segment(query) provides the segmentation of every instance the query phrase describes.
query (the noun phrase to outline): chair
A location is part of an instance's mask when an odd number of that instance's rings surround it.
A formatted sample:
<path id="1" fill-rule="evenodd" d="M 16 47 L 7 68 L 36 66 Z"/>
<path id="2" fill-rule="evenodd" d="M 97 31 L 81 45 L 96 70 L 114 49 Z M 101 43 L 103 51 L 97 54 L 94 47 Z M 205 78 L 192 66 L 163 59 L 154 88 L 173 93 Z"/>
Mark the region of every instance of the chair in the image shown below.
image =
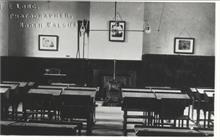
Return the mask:
<path id="1" fill-rule="evenodd" d="M 106 97 L 105 102 L 106 105 L 114 105 L 112 106 L 117 105 L 115 106 L 121 105 L 122 98 L 121 87 L 120 82 L 119 82 L 115 80 L 111 80 L 113 81 L 109 81 L 108 86 L 106 93 Z"/>

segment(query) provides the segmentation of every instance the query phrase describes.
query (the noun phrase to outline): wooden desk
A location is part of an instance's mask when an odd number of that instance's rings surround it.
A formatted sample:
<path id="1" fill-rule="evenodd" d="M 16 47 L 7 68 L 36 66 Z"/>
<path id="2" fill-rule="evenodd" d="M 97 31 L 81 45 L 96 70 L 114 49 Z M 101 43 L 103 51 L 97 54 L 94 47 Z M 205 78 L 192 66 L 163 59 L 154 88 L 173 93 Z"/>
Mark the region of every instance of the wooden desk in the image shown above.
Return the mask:
<path id="1" fill-rule="evenodd" d="M 162 120 L 162 125 L 163 123 L 163 119 L 166 119 L 167 117 L 168 116 L 164 117 L 164 113 L 169 113 L 167 114 L 171 116 L 170 117 L 169 120 L 171 119 L 175 119 L 178 117 L 174 117 L 179 116 L 184 114 L 182 113 L 186 106 L 190 104 L 191 99 L 190 98 L 187 94 L 183 94 L 181 90 L 163 89 L 152 89 L 152 92 L 144 92 L 147 90 L 140 90 L 138 89 L 136 93 L 132 88 L 132 92 L 128 91 L 122 91 L 123 102 L 122 109 L 124 112 L 124 121 L 123 125 L 124 135 L 127 135 L 127 123 L 131 123 L 126 120 L 129 118 L 146 118 L 148 123 L 147 126 L 157 126 L 160 122 L 161 118 Z M 128 115 L 127 112 L 129 111 L 140 111 L 145 112 L 145 115 L 141 116 L 137 116 Z M 189 117 L 188 115 L 187 118 L 187 128 L 189 125 Z M 174 116 L 173 116 L 169 114 L 173 114 Z M 176 124 L 173 125 L 176 127 Z M 177 112 L 176 114 L 174 113 Z M 189 111 L 188 114 L 189 115 Z"/>
<path id="2" fill-rule="evenodd" d="M 9 95 L 9 88 L 2 88 L 1 86 L 0 91 L 0 105 L 1 115 L 0 113 L 1 117 L 0 119 L 2 120 L 6 120 L 7 119 L 8 109 L 9 103 L 8 105 Z"/>
<path id="3" fill-rule="evenodd" d="M 76 90 L 74 87 L 74 90 L 67 88 L 69 89 L 64 90 L 62 93 L 60 98 L 62 103 L 60 114 L 61 114 L 61 118 L 62 120 L 66 118 L 79 119 L 86 119 L 87 125 L 87 133 L 88 135 L 91 134 L 92 124 L 94 123 L 95 117 L 95 102 L 96 90 L 94 90 L 94 88 L 91 90 L 87 90 L 89 89 L 83 90 L 84 89 Z"/>
<path id="4" fill-rule="evenodd" d="M 158 107 L 158 103 L 156 99 L 156 97 L 154 93 L 149 93 L 145 92 L 147 90 L 140 90 L 138 89 L 136 93 L 133 89 L 132 92 L 128 91 L 122 91 L 122 99 L 123 97 L 122 109 L 124 112 L 123 119 L 124 117 L 123 126 L 123 132 L 126 137 L 128 131 L 130 131 L 127 128 L 127 124 L 135 124 L 134 122 L 130 121 L 127 120 L 131 118 L 141 119 L 145 119 L 145 125 L 154 125 L 154 113 L 157 109 Z M 130 115 L 127 113 L 131 111 L 138 111 L 145 112 L 145 114 L 143 115 Z M 140 91 L 144 91 L 144 92 L 140 92 Z"/>
<path id="5" fill-rule="evenodd" d="M 17 111 L 17 109 L 20 99 L 16 98 L 20 95 L 18 95 L 19 93 L 18 84 L 7 84 L 1 83 L 0 86 L 1 87 L 9 88 L 8 101 L 7 99 L 8 105 L 8 106 L 12 106 L 12 110 L 11 115 L 12 119 L 16 119 Z M 8 113 L 7 115 L 9 115 Z"/>
<path id="6" fill-rule="evenodd" d="M 156 97 L 157 100 L 160 101 L 160 105 L 159 116 L 162 120 L 166 119 L 170 120 L 168 119 L 174 120 L 174 127 L 176 127 L 176 120 L 179 118 L 184 116 L 184 113 L 183 115 L 186 106 L 189 106 L 191 102 L 191 98 L 186 94 L 176 93 L 155 93 Z M 182 119 L 182 128 L 183 126 L 183 121 L 186 120 L 186 126 L 188 129 L 189 125 L 190 107 L 188 109 L 188 113 L 185 120 Z M 179 125 L 180 127 L 180 124 Z"/>
<path id="7" fill-rule="evenodd" d="M 193 107 L 192 111 L 193 113 L 193 110 L 196 109 L 197 118 L 196 119 L 196 124 L 199 125 L 200 123 L 198 122 L 203 121 L 204 121 L 203 128 L 211 128 L 210 124 L 211 120 L 211 115 L 214 109 L 214 94 L 215 90 L 213 88 L 201 87 L 197 87 L 195 88 L 190 88 L 190 93 L 193 99 Z M 204 119 L 202 119 L 201 120 L 200 115 L 202 109 L 204 112 Z M 206 118 L 207 114 L 208 112 L 208 119 Z M 209 123 L 208 124 L 208 125 L 205 124 Z M 194 113 L 191 114 L 193 115 Z"/>
<path id="8" fill-rule="evenodd" d="M 59 104 L 59 100 L 57 99 L 61 93 L 63 91 L 60 89 L 30 89 L 26 95 L 24 101 L 23 107 L 24 113 L 24 117 L 26 121 L 29 113 L 30 114 L 31 114 L 33 119 L 36 114 L 40 114 L 42 120 L 46 115 L 50 115 L 49 118 L 49 119 L 53 119 L 52 118 L 54 114 L 56 119 L 56 110 L 58 110 Z M 54 112 L 52 115 L 52 111 Z"/>

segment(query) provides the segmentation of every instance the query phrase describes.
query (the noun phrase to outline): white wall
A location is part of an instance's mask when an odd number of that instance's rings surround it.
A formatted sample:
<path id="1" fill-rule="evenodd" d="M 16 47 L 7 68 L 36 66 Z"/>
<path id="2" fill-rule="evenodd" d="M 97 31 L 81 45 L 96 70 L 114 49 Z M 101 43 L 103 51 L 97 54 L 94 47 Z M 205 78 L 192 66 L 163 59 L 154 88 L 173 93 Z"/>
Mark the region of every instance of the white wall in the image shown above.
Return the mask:
<path id="1" fill-rule="evenodd" d="M 7 3 L 9 2 L 5 1 L 0 1 L 0 56 L 7 56 L 8 54 L 8 8 Z"/>
<path id="2" fill-rule="evenodd" d="M 144 11 L 145 15 L 145 19 L 147 19 L 151 25 L 152 31 L 150 34 L 144 34 L 143 50 L 143 54 L 163 54 L 174 55 L 174 37 L 191 37 L 195 38 L 195 49 L 192 55 L 215 56 L 215 5 L 212 3 L 149 3 L 145 3 L 145 9 Z M 159 32 L 155 31 L 158 29 L 162 7 L 164 5 L 164 11 L 161 20 L 161 28 Z"/>
<path id="3" fill-rule="evenodd" d="M 89 58 L 94 59 L 106 59 L 129 60 L 141 60 L 142 55 L 143 41 L 143 32 L 131 31 L 126 31 L 125 40 L 125 42 L 113 42 L 109 41 L 109 21 L 114 19 L 114 4 L 112 1 L 111 3 L 107 2 L 92 2 L 90 5 L 90 14 L 91 30 L 104 30 L 102 31 L 91 31 L 90 34 Z M 121 16 L 122 20 L 126 21 L 126 30 L 143 30 L 144 8 L 144 4 L 142 3 L 127 3 L 119 2 L 121 3 L 117 3 L 117 10 Z"/>
<path id="4" fill-rule="evenodd" d="M 89 2 L 42 2 L 36 1 L 34 2 L 9 2 L 14 7 L 9 10 L 9 15 L 14 14 L 34 14 L 34 15 L 38 14 L 42 15 L 46 14 L 47 16 L 50 14 L 62 14 L 62 17 L 57 17 L 51 16 L 53 17 L 32 18 L 10 18 L 9 31 L 9 55 L 16 56 L 20 56 L 43 57 L 69 57 L 74 58 L 76 57 L 77 43 L 77 20 L 89 19 Z M 59 35 L 59 42 L 58 51 L 38 51 L 38 34 L 49 35 Z M 21 6 L 25 4 L 32 4 L 39 8 L 35 9 L 20 9 L 16 8 L 16 4 L 20 4 Z M 32 23 L 42 24 L 42 27 L 27 27 L 23 28 L 21 25 L 22 22 L 26 24 L 34 24 Z M 68 18 L 64 16 L 68 13 Z M 51 24 L 48 27 L 48 23 L 53 23 Z M 53 24 L 56 26 L 51 26 Z"/>
<path id="5" fill-rule="evenodd" d="M 160 54 L 175 55 L 173 51 L 174 43 L 174 37 L 195 37 L 195 51 L 193 55 L 197 55 L 214 56 L 215 52 L 215 5 L 212 3 L 141 3 L 118 2 L 117 6 L 117 10 L 120 14 L 123 20 L 126 21 L 126 30 L 125 42 L 109 42 L 109 20 L 114 19 L 114 2 L 74 2 L 68 1 L 56 2 L 52 1 L 48 2 L 44 1 L 45 2 L 8 2 L 14 8 L 10 8 L 8 13 L 7 3 L 1 1 L 0 24 L 0 55 L 41 57 L 56 57 L 63 58 L 67 57 L 74 58 L 76 57 L 77 44 L 77 20 L 88 19 L 90 20 L 90 30 L 104 30 L 102 31 L 91 31 L 90 33 L 89 42 L 86 42 L 86 57 L 90 59 L 109 59 L 132 60 L 141 60 L 142 54 Z M 55 52 L 49 51 L 38 51 L 38 35 L 41 34 L 59 35 L 59 51 Z M 24 19 L 8 18 L 8 14 L 14 14 L 45 14 L 68 13 L 72 18 L 42 18 L 36 19 L 26 18 Z M 29 24 L 36 23 L 41 23 L 46 26 L 48 22 L 63 24 L 64 23 L 72 23 L 71 27 L 50 27 L 44 26 L 41 28 L 38 27 L 24 28 L 19 27 L 21 22 Z M 152 32 L 149 34 L 144 34 L 141 32 L 129 30 L 143 30 L 143 26 L 144 18 L 148 20 L 152 28 Z M 14 6 L 17 4 L 26 4 L 30 3 L 38 5 L 39 9 L 19 9 Z M 161 28 L 159 32 L 156 31 L 158 27 L 161 12 L 163 4 L 165 6 L 161 21 Z M 2 8 L 4 4 L 6 4 L 6 8 Z"/>

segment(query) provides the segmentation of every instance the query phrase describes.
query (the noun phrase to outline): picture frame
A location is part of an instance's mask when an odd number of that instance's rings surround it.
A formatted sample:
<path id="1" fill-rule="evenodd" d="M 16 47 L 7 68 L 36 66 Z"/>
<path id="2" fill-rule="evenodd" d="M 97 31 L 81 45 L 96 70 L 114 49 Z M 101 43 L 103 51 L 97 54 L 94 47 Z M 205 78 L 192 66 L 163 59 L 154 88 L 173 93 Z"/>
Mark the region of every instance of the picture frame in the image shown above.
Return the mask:
<path id="1" fill-rule="evenodd" d="M 174 53 L 187 54 L 193 54 L 194 52 L 194 50 L 195 38 L 187 38 L 175 37 L 174 40 Z"/>
<path id="2" fill-rule="evenodd" d="M 56 35 L 40 35 L 38 36 L 38 40 L 39 50 L 42 51 L 58 51 L 59 37 Z"/>
<path id="3" fill-rule="evenodd" d="M 109 21 L 109 41 L 118 42 L 124 42 L 125 40 L 125 36 L 126 22 L 124 21 Z"/>

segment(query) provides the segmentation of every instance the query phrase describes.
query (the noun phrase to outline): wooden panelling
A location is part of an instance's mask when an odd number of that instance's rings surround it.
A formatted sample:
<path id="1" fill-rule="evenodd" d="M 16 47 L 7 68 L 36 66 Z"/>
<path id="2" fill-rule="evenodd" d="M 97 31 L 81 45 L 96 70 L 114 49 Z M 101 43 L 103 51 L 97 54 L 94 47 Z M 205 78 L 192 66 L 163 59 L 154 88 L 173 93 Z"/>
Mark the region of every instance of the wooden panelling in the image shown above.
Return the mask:
<path id="1" fill-rule="evenodd" d="M 136 83 L 134 86 L 139 87 L 144 87 L 148 85 L 153 86 L 170 86 L 174 87 L 195 86 L 214 86 L 215 61 L 215 57 L 203 56 L 194 56 L 160 55 L 152 55 L 146 54 L 142 56 L 142 61 L 117 61 L 116 66 L 116 75 L 134 75 L 133 78 Z M 44 82 L 43 74 L 46 68 L 57 68 L 61 69 L 61 72 L 67 74 L 66 82 L 71 82 L 82 85 L 85 83 L 92 86 L 102 86 L 103 76 L 108 75 L 113 75 L 113 60 L 87 60 L 77 59 L 55 58 L 47 58 L 25 57 L 1 57 L 1 76 L 2 80 L 31 81 L 35 81 L 40 83 Z"/>

